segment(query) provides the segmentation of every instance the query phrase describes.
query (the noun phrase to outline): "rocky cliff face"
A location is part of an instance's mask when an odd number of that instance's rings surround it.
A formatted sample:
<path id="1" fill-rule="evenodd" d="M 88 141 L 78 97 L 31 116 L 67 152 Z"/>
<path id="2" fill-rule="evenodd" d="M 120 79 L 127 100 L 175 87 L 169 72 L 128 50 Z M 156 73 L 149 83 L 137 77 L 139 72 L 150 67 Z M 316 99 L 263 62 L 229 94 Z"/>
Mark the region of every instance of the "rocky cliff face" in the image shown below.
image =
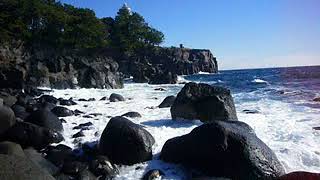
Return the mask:
<path id="1" fill-rule="evenodd" d="M 123 86 L 122 80 L 118 71 L 118 64 L 112 58 L 96 53 L 87 54 L 73 51 L 60 52 L 54 51 L 56 50 L 42 48 L 38 50 L 33 50 L 33 52 L 27 51 L 21 43 L 16 42 L 13 45 L 0 47 L 0 88 L 10 88 L 21 89 L 26 85 L 37 86 L 41 86 L 61 89 L 70 88 L 74 88 L 77 86 L 87 88 L 122 88 Z"/>
<path id="2" fill-rule="evenodd" d="M 176 83 L 177 75 L 188 75 L 197 73 L 201 71 L 203 72 L 216 73 L 218 72 L 218 67 L 216 59 L 209 50 L 196 49 L 178 48 L 157 48 L 157 49 L 146 53 L 142 56 L 135 58 L 130 58 L 118 61 L 120 65 L 120 69 L 123 73 L 134 76 L 134 82 L 148 82 L 152 84 Z"/>

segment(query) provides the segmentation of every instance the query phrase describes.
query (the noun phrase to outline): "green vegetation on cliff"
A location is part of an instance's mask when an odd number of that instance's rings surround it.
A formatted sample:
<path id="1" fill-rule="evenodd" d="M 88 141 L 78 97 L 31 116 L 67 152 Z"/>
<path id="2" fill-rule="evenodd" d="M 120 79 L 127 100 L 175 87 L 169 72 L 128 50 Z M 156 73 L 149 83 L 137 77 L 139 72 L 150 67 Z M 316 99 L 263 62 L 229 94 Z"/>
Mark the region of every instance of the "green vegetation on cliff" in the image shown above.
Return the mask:
<path id="1" fill-rule="evenodd" d="M 31 46 L 40 46 L 44 45 L 56 48 L 86 49 L 97 48 L 113 48 L 118 50 L 123 53 L 131 53 L 143 48 L 158 45 L 162 43 L 164 39 L 164 35 L 159 31 L 151 27 L 147 24 L 142 16 L 135 12 L 131 12 L 126 6 L 120 8 L 115 18 L 108 17 L 99 19 L 91 9 L 79 8 L 51 0 L 0 0 L 0 42 L 7 42 L 13 40 L 21 40 Z"/>

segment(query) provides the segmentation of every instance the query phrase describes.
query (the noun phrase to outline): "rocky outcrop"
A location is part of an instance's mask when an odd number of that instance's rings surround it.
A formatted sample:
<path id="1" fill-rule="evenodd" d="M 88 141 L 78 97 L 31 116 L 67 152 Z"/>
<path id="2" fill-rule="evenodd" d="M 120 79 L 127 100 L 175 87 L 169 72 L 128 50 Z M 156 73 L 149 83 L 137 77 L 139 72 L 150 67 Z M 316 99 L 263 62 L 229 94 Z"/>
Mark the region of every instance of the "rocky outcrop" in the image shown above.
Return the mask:
<path id="1" fill-rule="evenodd" d="M 152 84 L 171 84 L 177 82 L 177 75 L 188 75 L 197 73 L 201 71 L 204 72 L 214 73 L 218 72 L 218 67 L 216 59 L 212 54 L 210 50 L 197 49 L 177 48 L 173 47 L 169 48 L 157 47 L 157 48 L 144 51 L 142 54 L 136 57 L 126 57 L 118 59 L 116 58 L 120 66 L 120 71 L 127 75 L 132 75 L 135 82 L 148 82 Z"/>
<path id="2" fill-rule="evenodd" d="M 146 161 L 152 159 L 152 147 L 155 141 L 152 135 L 140 125 L 134 123 L 122 116 L 118 116 L 112 118 L 108 123 L 101 136 L 99 143 L 99 148 L 101 153 L 109 158 L 114 163 L 118 164 L 131 165 L 137 163 Z"/>
<path id="3" fill-rule="evenodd" d="M 281 164 L 272 150 L 257 137 L 251 127 L 244 123 L 239 121 L 216 121 L 204 124 L 192 130 L 189 134 L 173 138 L 168 140 L 163 147 L 160 155 L 160 159 L 169 162 L 182 164 L 188 167 L 194 168 L 209 176 L 222 177 L 241 180 L 254 179 L 274 179 L 284 174 L 284 170 Z"/>
<path id="4" fill-rule="evenodd" d="M 193 120 L 198 119 L 204 122 L 220 120 L 237 120 L 237 117 L 235 107 L 231 93 L 229 89 L 217 86 L 211 86 L 207 84 L 199 83 L 187 83 L 181 90 L 178 94 L 170 110 L 171 111 L 172 119 L 186 119 Z"/>
<path id="5" fill-rule="evenodd" d="M 73 88 L 77 86 L 87 88 L 123 88 L 122 80 L 118 71 L 118 64 L 109 56 L 107 56 L 97 50 L 93 50 L 89 53 L 72 50 L 57 50 L 43 47 L 39 48 L 25 48 L 21 42 L 15 42 L 9 45 L 4 45 L 0 46 L 0 88 L 9 88 L 22 89 L 25 85 L 49 87 L 58 89 Z"/>

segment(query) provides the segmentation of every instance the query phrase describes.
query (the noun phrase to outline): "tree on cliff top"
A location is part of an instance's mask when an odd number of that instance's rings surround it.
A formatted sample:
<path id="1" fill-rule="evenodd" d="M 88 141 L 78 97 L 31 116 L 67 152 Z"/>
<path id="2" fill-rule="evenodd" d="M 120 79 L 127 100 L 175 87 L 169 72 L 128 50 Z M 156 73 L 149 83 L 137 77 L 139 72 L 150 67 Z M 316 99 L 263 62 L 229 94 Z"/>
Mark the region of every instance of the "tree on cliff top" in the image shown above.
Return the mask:
<path id="1" fill-rule="evenodd" d="M 132 53 L 136 52 L 139 49 L 149 46 L 153 46 L 158 45 L 162 43 L 164 39 L 163 33 L 149 26 L 141 15 L 135 12 L 131 12 L 130 8 L 126 4 L 121 8 L 120 8 L 115 19 L 113 23 L 113 29 L 110 36 L 112 46 L 118 48 L 121 52 Z"/>

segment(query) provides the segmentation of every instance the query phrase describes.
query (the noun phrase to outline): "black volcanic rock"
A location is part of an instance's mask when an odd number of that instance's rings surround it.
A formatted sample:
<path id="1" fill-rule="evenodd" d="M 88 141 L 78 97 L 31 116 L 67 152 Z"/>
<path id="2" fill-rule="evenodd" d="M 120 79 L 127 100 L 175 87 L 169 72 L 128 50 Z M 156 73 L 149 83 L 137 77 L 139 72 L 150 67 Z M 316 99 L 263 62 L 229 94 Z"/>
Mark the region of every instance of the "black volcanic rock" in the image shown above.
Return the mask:
<path id="1" fill-rule="evenodd" d="M 7 180 L 53 180 L 56 179 L 52 177 L 49 173 L 37 166 L 28 159 L 27 158 L 13 155 L 4 155 L 0 154 L 0 165 L 1 163 L 0 170 L 0 179 Z"/>
<path id="2" fill-rule="evenodd" d="M 94 173 L 96 176 L 113 177 L 118 174 L 119 174 L 119 171 L 116 165 L 112 164 L 110 160 L 105 156 L 98 156 L 91 161 L 90 160 L 89 167 L 90 171 Z"/>
<path id="3" fill-rule="evenodd" d="M 257 137 L 251 127 L 244 123 L 239 121 L 214 121 L 202 125 L 192 130 L 189 134 L 173 138 L 168 140 L 163 147 L 159 158 L 167 162 L 183 164 L 183 165 L 194 168 L 209 176 L 222 177 L 244 180 L 251 179 L 270 179 L 278 177 L 284 173 L 284 170 L 281 164 L 272 150 Z"/>
<path id="4" fill-rule="evenodd" d="M 22 122 L 17 122 L 16 124 L 9 129 L 8 129 L 4 135 L 4 139 L 15 142 L 19 144 L 23 147 L 26 147 L 31 146 L 37 149 L 41 149 L 47 146 L 52 143 L 57 143 L 62 141 L 63 139 L 62 135 L 58 132 L 51 129 L 46 128 L 35 125 L 30 123 Z"/>
<path id="5" fill-rule="evenodd" d="M 16 120 L 15 115 L 11 108 L 4 105 L 1 105 L 0 103 L 0 134 L 4 133 L 7 130 L 11 127 L 16 123 Z"/>
<path id="6" fill-rule="evenodd" d="M 108 123 L 101 136 L 99 143 L 99 148 L 101 153 L 109 158 L 114 163 L 118 164 L 131 165 L 137 163 L 146 161 L 152 159 L 152 146 L 155 142 L 153 136 L 140 125 L 136 124 L 125 118 L 120 116 L 118 116 L 111 119 Z"/>
<path id="7" fill-rule="evenodd" d="M 132 112 L 128 112 L 120 116 L 123 116 L 133 118 L 138 118 L 142 117 L 141 114 L 137 112 L 131 111 Z"/>
<path id="8" fill-rule="evenodd" d="M 176 98 L 175 96 L 167 96 L 161 103 L 158 107 L 160 108 L 164 108 L 171 107 L 173 104 Z"/>
<path id="9" fill-rule="evenodd" d="M 110 102 L 125 101 L 124 97 L 122 95 L 114 93 L 112 93 L 109 98 Z"/>
<path id="10" fill-rule="evenodd" d="M 187 83 L 178 94 L 170 110 L 171 111 L 172 119 L 179 119 L 179 118 L 192 120 L 199 119 L 204 122 L 210 121 L 221 120 L 237 120 L 236 110 L 230 90 L 222 87 L 216 86 L 211 86 L 207 84 L 198 83 Z"/>
<path id="11" fill-rule="evenodd" d="M 118 71 L 118 63 L 112 59 L 112 53 L 108 54 L 104 53 L 104 50 L 91 50 L 90 53 L 85 50 L 74 50 L 66 48 L 58 50 L 44 45 L 37 47 L 27 48 L 20 42 L 12 42 L 14 43 L 0 44 L 0 88 L 7 88 L 22 89 L 26 86 L 37 87 L 49 87 L 59 89 L 74 88 L 78 86 L 86 88 L 122 88 L 123 86 L 122 80 Z"/>
<path id="12" fill-rule="evenodd" d="M 158 48 L 144 50 L 142 54 L 137 57 L 124 57 L 117 61 L 120 65 L 120 71 L 127 75 L 133 75 L 133 82 L 144 83 L 161 84 L 172 83 L 176 83 L 176 75 L 188 75 L 197 73 L 201 71 L 203 72 L 216 73 L 218 72 L 218 68 L 216 59 L 209 50 L 198 49 L 176 48 L 170 48 L 156 47 Z"/>
<path id="13" fill-rule="evenodd" d="M 57 106 L 55 107 L 50 111 L 53 113 L 58 117 L 65 117 L 74 115 L 74 112 L 71 110 L 70 110 L 67 108 L 61 106 Z"/>
<path id="14" fill-rule="evenodd" d="M 61 122 L 55 114 L 51 112 L 48 108 L 42 108 L 38 110 L 34 112 L 33 112 L 27 117 L 25 121 L 28 122 L 44 127 L 58 131 L 62 131 L 63 129 L 62 123 Z"/>

